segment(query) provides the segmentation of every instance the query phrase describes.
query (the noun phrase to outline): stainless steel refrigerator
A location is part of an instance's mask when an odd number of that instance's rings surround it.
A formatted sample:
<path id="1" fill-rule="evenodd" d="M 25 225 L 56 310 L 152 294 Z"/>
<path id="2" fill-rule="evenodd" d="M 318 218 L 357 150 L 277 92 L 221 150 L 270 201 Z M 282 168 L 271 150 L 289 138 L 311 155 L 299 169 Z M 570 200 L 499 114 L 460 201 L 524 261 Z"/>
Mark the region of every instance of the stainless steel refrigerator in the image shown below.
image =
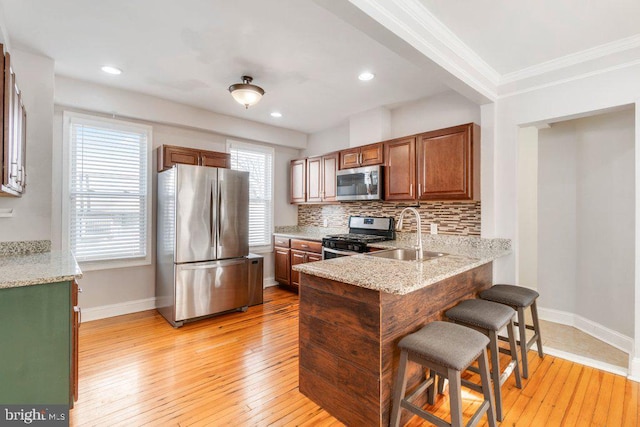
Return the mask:
<path id="1" fill-rule="evenodd" d="M 249 206 L 249 172 L 199 166 L 177 165 L 171 169 L 158 173 L 157 192 L 157 248 L 156 271 L 156 299 L 157 309 L 174 327 L 178 327 L 188 320 L 235 309 L 246 310 L 249 302 L 248 267 L 245 256 L 249 254 L 248 238 Z"/>

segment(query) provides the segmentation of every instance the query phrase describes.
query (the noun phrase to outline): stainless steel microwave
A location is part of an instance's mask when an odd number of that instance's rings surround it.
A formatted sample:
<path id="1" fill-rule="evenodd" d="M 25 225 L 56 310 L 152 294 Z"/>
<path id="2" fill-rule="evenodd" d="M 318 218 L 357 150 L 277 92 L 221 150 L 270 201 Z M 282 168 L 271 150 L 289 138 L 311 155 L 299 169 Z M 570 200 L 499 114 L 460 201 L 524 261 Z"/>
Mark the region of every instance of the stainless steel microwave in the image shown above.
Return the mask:
<path id="1" fill-rule="evenodd" d="M 339 170 L 336 175 L 337 195 L 336 200 L 341 201 L 374 200 L 382 200 L 383 190 L 382 174 L 383 170 L 382 166 L 370 166 L 351 169 Z"/>

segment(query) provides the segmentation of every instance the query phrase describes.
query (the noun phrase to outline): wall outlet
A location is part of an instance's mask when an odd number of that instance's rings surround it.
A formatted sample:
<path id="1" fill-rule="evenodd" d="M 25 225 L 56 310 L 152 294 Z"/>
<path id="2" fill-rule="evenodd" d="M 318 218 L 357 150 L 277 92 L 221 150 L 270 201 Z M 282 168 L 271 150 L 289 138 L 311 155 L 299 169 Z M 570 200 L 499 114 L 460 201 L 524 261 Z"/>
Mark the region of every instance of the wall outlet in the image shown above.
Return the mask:
<path id="1" fill-rule="evenodd" d="M 328 220 L 329 219 L 325 218 L 323 220 L 323 227 L 326 227 L 324 228 L 328 227 Z"/>
<path id="2" fill-rule="evenodd" d="M 438 234 L 438 228 L 437 224 L 433 223 L 431 224 L 430 225 L 430 233 L 433 234 Z"/>

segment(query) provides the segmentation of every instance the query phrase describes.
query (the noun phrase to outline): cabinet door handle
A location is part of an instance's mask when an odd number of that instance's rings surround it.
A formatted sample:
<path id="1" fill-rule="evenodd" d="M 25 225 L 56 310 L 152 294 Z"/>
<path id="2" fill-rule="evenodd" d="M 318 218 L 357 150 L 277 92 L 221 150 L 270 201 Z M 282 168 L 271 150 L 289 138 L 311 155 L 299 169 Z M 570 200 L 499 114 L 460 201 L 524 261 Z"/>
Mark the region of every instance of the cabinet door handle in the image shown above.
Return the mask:
<path id="1" fill-rule="evenodd" d="M 418 196 L 420 196 L 422 194 L 421 189 L 421 185 L 419 182 L 418 187 Z"/>
<path id="2" fill-rule="evenodd" d="M 412 195 L 413 195 L 413 183 L 410 183 L 410 189 L 409 194 Z"/>
<path id="3" fill-rule="evenodd" d="M 74 312 L 78 313 L 79 321 L 78 319 L 78 324 L 79 326 L 82 322 L 82 312 L 80 307 L 78 306 L 74 306 L 73 309 Z"/>
<path id="4" fill-rule="evenodd" d="M 305 244 L 301 244 L 301 247 L 304 248 L 309 248 L 309 245 Z"/>
<path id="5" fill-rule="evenodd" d="M 362 164 L 363 160 L 363 156 L 361 152 L 358 157 L 359 158 L 358 162 L 360 163 L 358 164 Z"/>

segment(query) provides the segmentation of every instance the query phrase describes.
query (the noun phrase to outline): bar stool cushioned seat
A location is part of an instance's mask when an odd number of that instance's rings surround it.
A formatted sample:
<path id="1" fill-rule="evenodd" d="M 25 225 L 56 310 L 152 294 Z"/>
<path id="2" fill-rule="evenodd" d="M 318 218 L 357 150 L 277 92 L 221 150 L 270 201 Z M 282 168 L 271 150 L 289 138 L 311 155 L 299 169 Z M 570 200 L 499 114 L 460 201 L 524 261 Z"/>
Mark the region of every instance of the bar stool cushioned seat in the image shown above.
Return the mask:
<path id="1" fill-rule="evenodd" d="M 464 385 L 483 394 L 484 400 L 471 419 L 469 425 L 476 425 L 481 417 L 486 413 L 490 427 L 496 427 L 495 405 L 491 389 L 486 348 L 489 340 L 486 336 L 470 328 L 452 323 L 436 321 L 426 325 L 421 329 L 401 339 L 398 345 L 401 350 L 397 376 L 393 394 L 392 411 L 390 419 L 390 426 L 398 427 L 402 409 L 406 409 L 428 421 L 440 426 L 463 427 L 463 418 L 461 385 Z M 450 424 L 413 403 L 415 397 L 427 390 L 427 399 L 430 404 L 434 404 L 436 374 L 448 379 L 450 383 L 450 408 L 451 420 Z M 406 372 L 409 360 L 430 370 L 430 376 L 412 392 L 410 396 L 405 397 L 407 381 Z M 470 383 L 461 378 L 461 373 L 477 360 L 481 379 L 481 385 Z"/>
<path id="2" fill-rule="evenodd" d="M 418 353 L 425 359 L 445 367 L 461 371 L 475 361 L 481 353 L 481 349 L 489 344 L 489 340 L 486 336 L 479 334 L 468 328 L 462 328 L 458 325 L 446 322 L 432 322 L 420 330 L 405 337 L 398 343 L 399 347 L 413 353 Z"/>
<path id="3" fill-rule="evenodd" d="M 480 297 L 483 299 L 501 303 L 511 306 L 528 307 L 539 297 L 539 293 L 531 289 L 518 286 L 498 284 L 480 293 Z"/>
<path id="4" fill-rule="evenodd" d="M 479 293 L 480 299 L 487 300 L 507 305 L 517 310 L 517 325 L 519 329 L 519 338 L 518 343 L 521 349 L 522 365 L 522 376 L 528 379 L 528 358 L 527 353 L 535 341 L 537 344 L 538 355 L 542 358 L 544 357 L 541 334 L 539 323 L 536 300 L 539 296 L 539 293 L 531 289 L 519 286 L 504 284 L 497 284 L 486 290 Z M 530 307 L 533 325 L 527 325 L 524 310 Z M 526 335 L 526 329 L 534 331 L 533 337 L 527 342 Z"/>
<path id="5" fill-rule="evenodd" d="M 474 328 L 478 330 L 489 337 L 491 354 L 491 375 L 493 381 L 497 420 L 502 421 L 503 413 L 501 387 L 511 374 L 515 373 L 516 386 L 521 389 L 521 382 L 513 323 L 516 313 L 515 309 L 503 304 L 484 300 L 472 299 L 463 301 L 445 312 L 446 317 L 457 323 Z M 499 348 L 498 341 L 498 334 L 506 325 L 510 345 L 509 350 Z M 501 350 L 506 353 L 511 355 L 511 360 L 503 372 L 500 370 L 499 354 Z"/>

